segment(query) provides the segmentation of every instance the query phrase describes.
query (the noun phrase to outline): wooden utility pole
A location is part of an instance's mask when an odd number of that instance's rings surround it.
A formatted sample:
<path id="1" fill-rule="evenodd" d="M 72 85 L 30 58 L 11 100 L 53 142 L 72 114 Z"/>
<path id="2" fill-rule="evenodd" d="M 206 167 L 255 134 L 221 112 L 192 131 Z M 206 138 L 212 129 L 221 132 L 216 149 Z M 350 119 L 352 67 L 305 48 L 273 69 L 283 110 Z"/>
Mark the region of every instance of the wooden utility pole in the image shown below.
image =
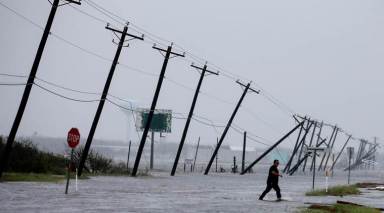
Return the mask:
<path id="1" fill-rule="evenodd" d="M 352 136 L 353 135 L 348 135 L 348 139 L 347 139 L 339 153 L 336 158 L 333 162 L 331 167 L 331 171 L 333 171 L 334 167 L 338 160 L 340 156 L 343 152 L 345 148 L 350 140 Z"/>
<path id="2" fill-rule="evenodd" d="M 132 173 L 132 176 L 136 176 L 139 165 L 141 158 L 142 153 L 145 145 L 146 140 L 151 124 L 154 113 L 161 88 L 167 66 L 169 60 L 171 55 L 182 57 L 186 55 L 173 52 L 172 51 L 172 43 L 171 46 L 168 46 L 167 50 L 159 48 L 154 45 L 153 48 L 157 50 L 162 54 L 165 52 L 164 60 L 158 81 L 154 96 L 149 113 L 147 119 L 140 143 L 138 149 L 135 162 Z"/>
<path id="3" fill-rule="evenodd" d="M 323 166 L 323 167 L 324 172 L 328 164 L 328 161 L 332 152 L 334 146 L 339 130 L 340 129 L 335 126 L 336 130 L 333 140 L 333 141 L 330 147 L 330 152 L 329 152 L 326 160 L 324 165 Z"/>
<path id="4" fill-rule="evenodd" d="M 312 145 L 313 140 L 315 132 L 317 127 L 317 123 L 314 121 L 313 120 L 314 126 L 311 137 L 310 142 L 308 147 L 311 147 Z M 305 172 L 306 165 L 307 161 L 307 159 L 305 159 L 303 167 L 303 172 Z"/>
<path id="5" fill-rule="evenodd" d="M 18 110 L 15 118 L 10 132 L 8 136 L 7 141 L 0 159 L 0 179 L 2 176 L 2 174 L 6 169 L 12 148 L 12 145 L 15 139 L 23 114 L 25 110 L 34 81 L 41 59 L 50 31 L 58 6 L 62 6 L 58 4 L 60 0 L 54 0 L 52 4 L 51 10 L 42 36 L 35 58 L 28 78 Z M 80 1 L 64 0 L 68 3 L 72 3 L 80 5 Z"/>
<path id="6" fill-rule="evenodd" d="M 215 159 L 215 171 L 217 174 L 218 170 L 218 154 L 216 154 Z M 218 144 L 218 137 L 217 139 L 217 146 Z"/>
<path id="7" fill-rule="evenodd" d="M 298 149 L 301 144 L 300 142 L 299 144 L 299 142 L 301 135 L 302 131 L 304 128 L 304 126 L 301 126 L 296 142 L 294 148 L 290 157 L 284 169 L 283 168 L 283 172 L 289 171 L 292 161 L 297 152 Z M 306 118 L 307 117 L 304 117 L 304 121 Z M 295 115 L 294 118 L 296 119 Z"/>
<path id="8" fill-rule="evenodd" d="M 82 172 L 92 141 L 102 112 L 108 93 L 112 80 L 116 66 L 117 66 L 119 57 L 122 49 L 124 45 L 126 36 L 128 36 L 134 39 L 144 40 L 144 35 L 141 36 L 141 37 L 127 33 L 128 29 L 128 28 L 127 24 L 122 31 L 112 28 L 108 24 L 105 28 L 116 34 L 120 34 L 121 35 L 115 55 L 107 78 L 105 84 L 99 103 L 89 134 L 86 143 L 84 147 L 79 165 L 78 175 L 81 176 Z"/>
<path id="9" fill-rule="evenodd" d="M 248 132 L 244 131 L 243 138 L 243 145 L 242 160 L 242 165 L 241 172 L 243 172 L 245 168 L 245 161 L 246 145 L 246 141 L 247 133 Z"/>
<path id="10" fill-rule="evenodd" d="M 151 149 L 150 153 L 151 151 L 150 160 L 150 169 L 152 170 L 154 167 L 154 139 L 155 133 L 152 129 L 151 134 Z"/>
<path id="11" fill-rule="evenodd" d="M 174 176 L 175 172 L 176 172 L 177 166 L 182 149 L 186 138 L 187 133 L 189 128 L 190 122 L 192 118 L 195 106 L 200 90 L 201 85 L 206 73 L 215 74 L 213 75 L 218 75 L 218 73 L 207 70 L 207 66 L 205 63 L 204 67 L 198 67 L 192 64 L 191 66 L 199 70 L 201 70 L 201 73 L 199 81 L 194 95 L 192 103 L 186 122 L 182 135 L 181 139 L 177 152 L 173 166 L 171 173 L 171 176 Z"/>
<path id="12" fill-rule="evenodd" d="M 334 126 L 334 127 L 329 140 L 328 139 L 327 148 L 331 147 L 330 146 L 332 141 L 333 141 L 333 137 L 335 136 L 336 128 L 336 126 Z M 327 153 L 324 152 L 323 155 L 322 159 L 319 166 L 318 171 L 320 171 L 322 167 L 324 161 L 327 154 Z"/>
<path id="13" fill-rule="evenodd" d="M 323 121 L 320 123 L 318 135 L 317 136 L 316 147 L 318 147 L 320 142 L 323 125 Z M 312 170 L 315 165 L 315 160 L 317 156 L 317 153 L 315 149 L 314 154 L 314 155 L 312 159 L 312 162 L 310 170 L 311 172 Z"/>
<path id="14" fill-rule="evenodd" d="M 240 99 L 237 104 L 226 126 L 223 133 L 222 133 L 221 137 L 207 166 L 204 174 L 207 175 L 216 156 L 220 147 L 223 142 L 226 135 L 232 123 L 235 116 L 236 116 L 237 112 L 240 107 L 243 100 L 249 89 L 250 90 L 258 94 L 259 94 L 259 91 L 257 91 L 251 88 L 250 87 L 251 82 L 250 82 L 246 85 L 245 85 L 238 81 L 235 82 L 245 88 Z"/>
<path id="15" fill-rule="evenodd" d="M 248 171 L 257 163 L 262 159 L 277 146 L 281 143 L 287 138 L 295 131 L 304 124 L 305 121 L 303 121 L 300 123 L 285 135 L 273 145 L 269 148 L 260 156 L 252 163 L 243 171 L 240 174 L 242 175 L 246 173 Z"/>
<path id="16" fill-rule="evenodd" d="M 131 139 L 129 142 L 129 145 L 127 157 L 127 171 L 129 171 L 129 161 L 130 157 L 131 143 Z"/>
<path id="17" fill-rule="evenodd" d="M 198 139 L 198 141 L 195 154 L 193 166 L 193 170 L 192 171 L 194 172 L 196 162 L 199 146 L 200 140 L 200 136 Z"/>

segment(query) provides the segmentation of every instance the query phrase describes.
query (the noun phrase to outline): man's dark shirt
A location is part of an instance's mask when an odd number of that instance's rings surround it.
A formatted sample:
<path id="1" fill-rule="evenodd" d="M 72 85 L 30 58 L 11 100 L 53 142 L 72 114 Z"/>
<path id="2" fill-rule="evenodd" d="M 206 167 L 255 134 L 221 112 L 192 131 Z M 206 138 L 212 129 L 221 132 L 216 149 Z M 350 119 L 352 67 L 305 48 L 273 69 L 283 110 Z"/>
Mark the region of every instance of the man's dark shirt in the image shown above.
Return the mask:
<path id="1" fill-rule="evenodd" d="M 272 165 L 269 170 L 268 180 L 267 181 L 268 183 L 272 183 L 277 184 L 278 182 L 278 180 L 279 176 L 272 174 L 272 172 L 279 173 L 278 168 L 277 170 L 277 166 L 273 165 Z"/>

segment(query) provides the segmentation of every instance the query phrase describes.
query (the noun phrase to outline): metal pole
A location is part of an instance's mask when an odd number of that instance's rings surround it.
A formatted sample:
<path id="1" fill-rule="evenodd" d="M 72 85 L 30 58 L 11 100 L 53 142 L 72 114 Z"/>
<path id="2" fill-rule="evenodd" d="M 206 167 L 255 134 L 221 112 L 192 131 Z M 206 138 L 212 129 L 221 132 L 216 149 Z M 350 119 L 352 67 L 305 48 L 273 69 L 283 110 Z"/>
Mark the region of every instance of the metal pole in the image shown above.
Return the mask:
<path id="1" fill-rule="evenodd" d="M 313 172 L 313 181 L 312 188 L 314 191 L 315 182 L 316 168 L 315 163 L 316 165 L 316 150 L 314 150 L 313 155 L 314 153 L 313 160 L 313 169 L 314 167 Z"/>
<path id="2" fill-rule="evenodd" d="M 348 172 L 348 186 L 350 183 L 350 177 L 351 163 L 351 153 L 347 153 L 349 154 L 349 159 L 348 163 L 349 161 Z"/>
<path id="3" fill-rule="evenodd" d="M 77 193 L 78 189 L 78 170 L 76 167 L 75 173 L 76 171 L 75 178 L 75 190 Z"/>
<path id="4" fill-rule="evenodd" d="M 245 168 L 245 161 L 246 145 L 246 141 L 247 133 L 248 132 L 244 131 L 243 143 L 243 147 L 242 160 L 242 167 L 241 172 L 243 172 Z"/>
<path id="5" fill-rule="evenodd" d="M 142 136 L 138 149 L 134 166 L 132 172 L 132 176 L 136 176 L 139 165 L 146 140 L 152 121 L 157 102 L 160 92 L 168 62 L 171 54 L 182 57 L 185 55 L 181 55 L 176 53 L 171 52 L 172 48 L 172 46 L 168 46 L 166 52 L 161 70 L 158 81 L 154 96 L 149 113 Z M 158 48 L 154 46 L 153 48 L 160 51 L 165 51 L 165 50 Z"/>
<path id="6" fill-rule="evenodd" d="M 246 173 L 249 170 L 258 162 L 263 158 L 271 151 L 282 142 L 288 137 L 296 130 L 305 123 L 303 121 L 300 123 L 289 132 L 285 135 L 267 150 L 258 158 L 252 163 L 243 171 L 240 174 L 242 175 Z"/>
<path id="7" fill-rule="evenodd" d="M 70 171 L 71 167 L 70 169 L 72 163 L 74 151 L 74 150 L 72 147 L 70 160 L 69 162 L 67 172 L 67 180 L 66 185 L 65 194 L 68 194 L 68 189 L 70 177 Z"/>
<path id="8" fill-rule="evenodd" d="M 200 136 L 198 139 L 198 141 L 195 154 L 193 166 L 193 173 L 194 171 L 194 170 L 196 162 L 198 152 L 200 140 Z"/>
<path id="9" fill-rule="evenodd" d="M 127 34 L 128 27 L 126 26 L 125 26 L 120 39 L 116 53 L 111 66 L 110 71 L 108 75 L 98 107 L 88 136 L 87 139 L 86 143 L 84 147 L 79 165 L 79 174 L 77 175 L 81 176 L 90 147 L 97 127 L 99 119 L 101 115 L 104 106 L 105 100 L 106 99 L 113 76 L 121 51 L 125 41 L 125 38 Z"/>
<path id="10" fill-rule="evenodd" d="M 131 139 L 129 142 L 129 146 L 127 158 L 127 171 L 129 171 L 129 160 L 130 156 L 131 144 Z"/>
<path id="11" fill-rule="evenodd" d="M 190 66 L 203 70 L 201 72 L 201 73 L 199 81 L 196 89 L 195 92 L 192 103 L 184 129 L 182 135 L 180 143 L 178 149 L 175 159 L 172 169 L 171 174 L 171 176 L 174 176 L 176 171 L 180 155 L 186 138 L 189 127 L 193 114 L 196 103 L 200 90 L 201 85 L 205 76 L 205 74 L 207 70 L 207 65 L 204 65 L 204 67 L 202 69 L 193 65 Z M 213 73 L 213 72 L 208 71 L 209 73 Z M 217 72 L 213 74 L 216 74 L 217 76 Z"/>
<path id="12" fill-rule="evenodd" d="M 55 15 L 57 8 L 59 4 L 59 0 L 55 0 L 52 4 L 51 10 L 42 36 L 35 58 L 29 75 L 19 107 L 14 121 L 10 132 L 8 136 L 6 145 L 3 151 L 0 164 L 0 178 L 2 177 L 2 173 L 5 171 L 12 148 L 13 143 L 16 135 L 25 109 L 27 104 L 32 87 L 39 65 L 44 49 Z"/>
<path id="13" fill-rule="evenodd" d="M 224 131 L 221 136 L 220 140 L 217 145 L 211 158 L 207 166 L 204 174 L 206 175 L 208 174 L 214 159 L 217 154 L 218 151 L 229 129 L 236 114 L 246 94 L 247 93 L 250 86 L 250 83 L 248 83 L 244 90 L 242 95 L 235 108 L 235 109 L 232 114 L 229 121 L 228 122 Z"/>
<path id="14" fill-rule="evenodd" d="M 153 169 L 154 161 L 154 131 L 151 131 L 151 148 L 150 163 L 150 167 L 151 171 Z"/>

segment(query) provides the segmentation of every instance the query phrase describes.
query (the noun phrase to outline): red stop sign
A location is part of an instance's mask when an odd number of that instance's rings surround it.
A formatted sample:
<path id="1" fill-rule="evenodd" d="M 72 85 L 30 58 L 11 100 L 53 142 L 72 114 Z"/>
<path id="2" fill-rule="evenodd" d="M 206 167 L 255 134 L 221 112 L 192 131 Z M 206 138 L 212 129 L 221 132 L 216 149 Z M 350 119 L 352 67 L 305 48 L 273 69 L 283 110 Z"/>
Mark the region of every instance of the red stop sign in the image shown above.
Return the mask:
<path id="1" fill-rule="evenodd" d="M 80 134 L 77 128 L 71 128 L 69 132 L 68 131 L 67 142 L 69 146 L 69 147 L 74 148 L 79 144 L 80 140 Z"/>

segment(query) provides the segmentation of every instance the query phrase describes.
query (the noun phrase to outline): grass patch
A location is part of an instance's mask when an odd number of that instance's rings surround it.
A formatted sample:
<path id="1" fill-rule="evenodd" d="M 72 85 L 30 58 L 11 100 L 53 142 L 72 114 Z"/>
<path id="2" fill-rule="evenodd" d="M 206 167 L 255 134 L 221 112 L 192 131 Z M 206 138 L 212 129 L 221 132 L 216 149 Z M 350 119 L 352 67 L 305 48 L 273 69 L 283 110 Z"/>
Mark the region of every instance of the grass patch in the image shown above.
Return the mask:
<path id="1" fill-rule="evenodd" d="M 1 181 L 6 182 L 47 182 L 56 183 L 65 182 L 66 180 L 66 175 L 47 174 L 43 173 L 4 173 L 2 178 Z M 89 177 L 84 175 L 82 176 L 77 178 L 80 179 L 89 179 Z M 71 179 L 75 179 L 75 175 L 71 173 Z"/>
<path id="2" fill-rule="evenodd" d="M 356 183 L 355 185 L 359 188 L 374 188 L 379 186 L 383 186 L 384 184 L 384 183 L 378 183 L 366 182 L 362 182 L 360 183 Z"/>
<path id="3" fill-rule="evenodd" d="M 333 212 L 340 213 L 378 213 L 381 211 L 380 210 L 373 208 L 346 204 L 335 204 L 333 205 L 312 205 L 307 208 L 300 211 L 300 213 L 328 213 L 330 212 L 335 213 Z"/>
<path id="4" fill-rule="evenodd" d="M 328 188 L 328 192 L 325 191 L 325 189 L 317 190 L 308 192 L 307 191 L 305 195 L 308 196 L 335 196 L 354 195 L 359 194 L 361 193 L 357 186 L 355 185 L 343 185 L 341 186 L 337 186 Z"/>
<path id="5" fill-rule="evenodd" d="M 65 180 L 65 176 L 63 175 L 44 174 L 38 173 L 5 173 L 2 178 L 2 181 L 11 182 L 52 182 L 56 183 L 61 182 Z"/>

